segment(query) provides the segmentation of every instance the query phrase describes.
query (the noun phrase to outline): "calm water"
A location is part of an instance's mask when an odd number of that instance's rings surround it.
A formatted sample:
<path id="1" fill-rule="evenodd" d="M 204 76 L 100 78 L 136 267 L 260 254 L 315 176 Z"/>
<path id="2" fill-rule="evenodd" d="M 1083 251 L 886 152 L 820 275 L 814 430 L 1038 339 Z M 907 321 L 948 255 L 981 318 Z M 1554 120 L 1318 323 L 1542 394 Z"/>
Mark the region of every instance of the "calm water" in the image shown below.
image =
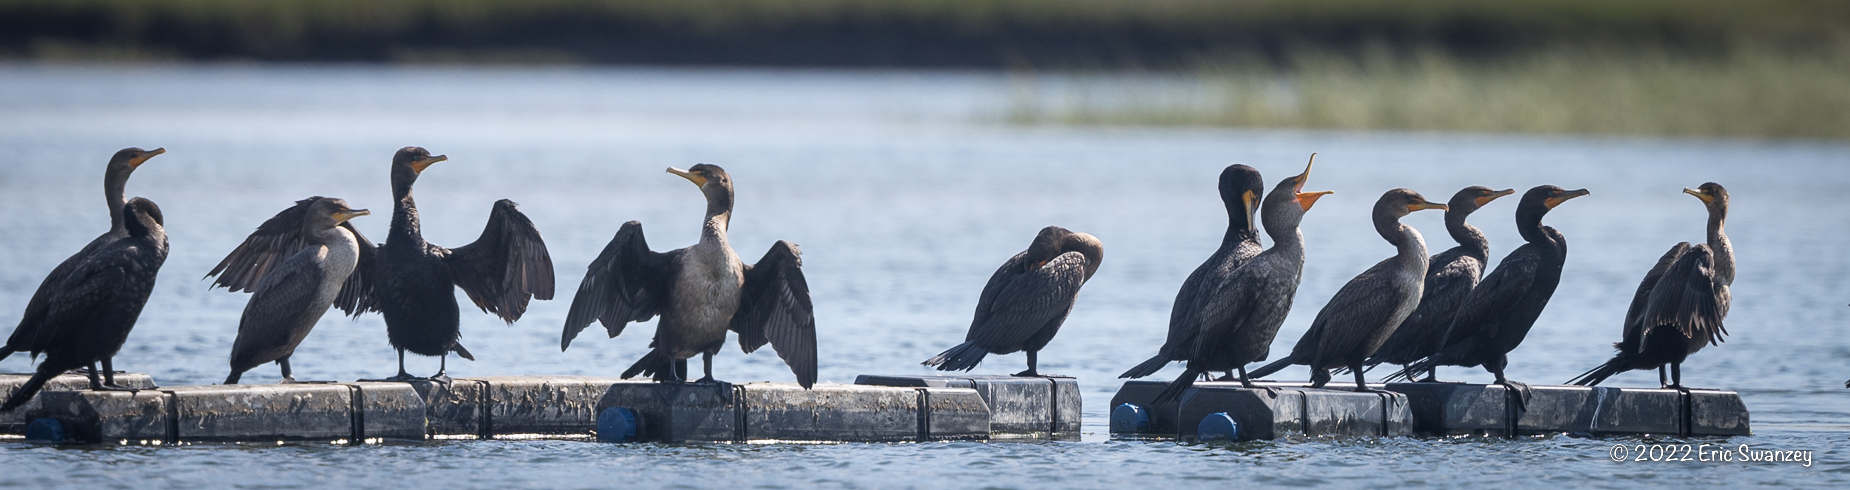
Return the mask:
<path id="1" fill-rule="evenodd" d="M 31 487 L 231 484 L 279 488 L 443 482 L 460 486 L 1091 487 L 1138 485 L 1225 487 L 1232 483 L 1347 487 L 1384 484 L 1669 485 L 1715 482 L 1840 486 L 1850 477 L 1850 389 L 1850 257 L 1850 157 L 1844 144 L 1455 134 L 1007 127 L 990 124 L 1007 104 L 1011 80 L 995 74 L 621 69 L 479 69 L 336 67 L 0 67 L 0 308 L 7 329 L 48 269 L 108 226 L 98 181 L 111 152 L 129 145 L 170 150 L 137 171 L 127 191 L 162 204 L 173 246 L 160 283 L 116 365 L 173 385 L 221 381 L 245 295 L 208 289 L 200 277 L 262 220 L 301 197 L 326 194 L 378 212 L 355 223 L 377 240 L 389 222 L 388 161 L 396 148 L 419 144 L 451 158 L 426 172 L 416 187 L 428 239 L 452 247 L 474 240 L 494 199 L 513 198 L 543 231 L 558 271 L 559 300 L 538 303 L 514 326 L 466 309 L 462 339 L 480 359 L 450 365 L 455 376 L 518 374 L 614 375 L 647 350 L 647 324 L 617 339 L 581 338 L 568 353 L 556 350 L 559 330 L 582 271 L 624 220 L 642 220 L 657 251 L 693 243 L 703 207 L 699 192 L 662 168 L 705 162 L 725 166 L 738 186 L 733 245 L 752 259 L 778 238 L 801 243 L 817 310 L 822 381 L 850 382 L 861 373 L 926 373 L 917 362 L 961 340 L 980 287 L 994 268 L 1050 223 L 1095 234 L 1107 245 L 1107 258 L 1063 329 L 1041 356 L 1043 371 L 1078 376 L 1086 392 L 1082 442 L 793 445 L 615 445 L 570 441 L 392 443 L 354 447 L 320 444 L 65 448 L 0 441 L 0 484 Z M 1406 186 L 1441 201 L 1463 185 L 1588 187 L 1593 195 L 1564 204 L 1546 219 L 1573 242 L 1561 288 L 1525 344 L 1512 354 L 1512 379 L 1557 384 L 1606 359 L 1636 280 L 1670 244 L 1702 238 L 1704 208 L 1679 189 L 1717 180 L 1733 193 L 1730 229 L 1740 259 L 1727 344 L 1701 352 L 1685 365 L 1687 384 L 1740 390 L 1752 412 L 1755 436 L 1695 441 L 1815 452 L 1815 464 L 1614 463 L 1608 447 L 1639 439 L 1362 439 L 1211 445 L 1109 440 L 1105 420 L 1117 373 L 1152 354 L 1162 340 L 1171 301 L 1181 280 L 1216 246 L 1226 224 L 1213 181 L 1227 163 L 1254 164 L 1272 181 L 1296 173 L 1310 152 L 1322 153 L 1308 188 L 1336 190 L 1305 218 L 1308 261 L 1296 308 L 1272 351 L 1286 353 L 1328 297 L 1349 278 L 1394 251 L 1367 224 L 1368 209 L 1384 189 Z M 358 319 L 326 317 L 294 356 L 298 378 L 347 380 L 393 374 L 395 357 L 377 315 Z M 715 359 L 717 376 L 735 382 L 793 379 L 770 351 L 746 356 L 731 347 Z M 1474 217 L 1499 257 L 1517 245 L 1512 198 L 1494 203 Z M 1409 216 L 1435 251 L 1449 246 L 1438 212 Z M 1018 372 L 1024 356 L 992 356 L 979 372 Z M 1633 372 L 1608 381 L 1613 386 L 1656 386 L 1654 373 Z M 247 383 L 273 382 L 278 373 L 268 365 L 246 374 Z M 1454 367 L 1443 376 L 1483 383 L 1490 375 Z M 414 358 L 412 373 L 434 373 L 436 358 Z M 18 355 L 0 371 L 31 370 Z M 1308 376 L 1298 367 L 1275 376 L 1287 380 Z"/>

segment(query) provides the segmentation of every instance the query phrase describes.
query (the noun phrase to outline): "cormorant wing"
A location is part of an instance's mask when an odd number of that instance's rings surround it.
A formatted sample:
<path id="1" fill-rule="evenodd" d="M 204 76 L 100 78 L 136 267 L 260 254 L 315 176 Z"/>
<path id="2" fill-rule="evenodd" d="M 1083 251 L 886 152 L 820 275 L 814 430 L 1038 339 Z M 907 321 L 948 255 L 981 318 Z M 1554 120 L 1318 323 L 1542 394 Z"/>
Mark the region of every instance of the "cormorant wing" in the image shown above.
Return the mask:
<path id="1" fill-rule="evenodd" d="M 138 295 L 145 302 L 146 289 L 151 288 L 164 256 L 159 249 L 147 250 L 138 245 L 103 247 L 82 261 L 61 281 L 49 300 L 44 323 L 36 333 L 33 354 L 56 348 L 59 342 L 102 342 L 106 339 L 96 339 L 94 329 L 104 326 L 119 326 L 113 317 L 124 315 L 138 315 L 142 304 L 132 304 Z"/>
<path id="2" fill-rule="evenodd" d="M 817 378 L 816 336 L 813 309 L 806 280 L 802 273 L 800 251 L 795 244 L 780 240 L 754 265 L 746 265 L 739 307 L 728 328 L 738 333 L 740 346 L 748 354 L 768 342 L 792 370 L 801 386 L 809 389 Z"/>
<path id="3" fill-rule="evenodd" d="M 204 277 L 217 276 L 212 287 L 224 287 L 233 292 L 252 292 L 271 269 L 308 244 L 308 238 L 301 233 L 309 206 L 323 197 L 316 196 L 300 200 L 264 222 Z"/>
<path id="4" fill-rule="evenodd" d="M 1652 292 L 1657 286 L 1664 273 L 1682 256 L 1690 250 L 1691 246 L 1690 242 L 1680 242 L 1665 253 L 1660 259 L 1646 274 L 1636 290 L 1625 317 L 1623 339 L 1641 339 L 1646 330 L 1642 320 Z"/>
<path id="5" fill-rule="evenodd" d="M 1024 252 L 1003 265 L 990 280 L 979 303 L 972 326 L 965 339 L 980 346 L 1005 346 L 1021 344 L 1050 322 L 1062 318 L 1069 313 L 1079 289 L 1085 281 L 1085 256 L 1077 252 L 1065 252 L 1042 266 L 1017 274 L 1013 272 L 1018 261 L 1026 257 Z"/>
<path id="6" fill-rule="evenodd" d="M 610 337 L 618 336 L 628 323 L 647 321 L 667 309 L 678 256 L 685 253 L 685 248 L 666 253 L 652 252 L 647 245 L 641 225 L 638 221 L 630 221 L 623 224 L 598 257 L 591 262 L 574 298 L 565 323 L 561 341 L 562 352 L 576 335 L 595 321 L 602 322 Z"/>
<path id="7" fill-rule="evenodd" d="M 248 349 L 262 349 L 284 345 L 293 334 L 291 330 L 297 321 L 312 304 L 325 277 L 324 271 L 316 263 L 315 256 L 317 247 L 302 249 L 273 269 L 254 289 L 253 293 L 242 314 L 231 357 L 234 365 L 247 364 L 238 361 L 241 355 L 253 355 Z"/>
<path id="8" fill-rule="evenodd" d="M 70 256 L 53 269 L 42 281 L 39 287 L 30 299 L 20 321 L 6 341 L 6 347 L 15 351 L 39 352 L 37 334 L 47 315 L 52 297 L 56 295 L 59 285 L 89 256 L 104 243 L 104 237 L 98 237 L 78 252 Z"/>
<path id="9" fill-rule="evenodd" d="M 462 289 L 475 304 L 485 312 L 493 313 L 510 324 L 521 317 L 532 298 L 551 300 L 554 292 L 553 266 L 540 234 L 531 221 L 517 209 L 517 203 L 503 198 L 494 204 L 487 225 L 479 238 L 470 244 L 449 250 L 441 259 L 455 285 Z"/>
<path id="10" fill-rule="evenodd" d="M 377 301 L 372 295 L 372 285 L 367 276 L 372 270 L 375 259 L 377 247 L 348 221 L 340 225 L 353 235 L 358 245 L 358 255 L 355 267 L 344 283 L 333 304 L 337 308 L 350 315 L 356 316 L 367 311 L 378 311 Z"/>
<path id="11" fill-rule="evenodd" d="M 1708 245 L 1696 245 L 1683 255 L 1665 272 L 1652 292 L 1642 318 L 1646 325 L 1675 325 L 1683 335 L 1696 342 L 1707 342 L 1718 346 L 1726 332 L 1722 320 L 1728 299 L 1725 289 L 1716 287 L 1714 280 L 1713 257 Z M 1646 345 L 1641 336 L 1640 346 Z"/>
<path id="12" fill-rule="evenodd" d="M 1466 297 L 1448 330 L 1444 345 L 1449 351 L 1453 346 L 1479 338 L 1494 338 L 1500 325 L 1495 320 L 1505 312 L 1517 308 L 1533 287 L 1535 278 L 1540 272 L 1543 262 L 1535 244 L 1525 244 L 1504 258 Z"/>
<path id="13" fill-rule="evenodd" d="M 1301 342 L 1292 350 L 1295 357 L 1300 350 L 1315 349 L 1304 353 L 1302 358 L 1316 367 L 1326 366 L 1332 359 L 1317 359 L 1317 353 L 1339 356 L 1347 355 L 1385 325 L 1400 299 L 1413 294 L 1401 281 L 1393 280 L 1392 273 L 1383 271 L 1396 259 L 1389 258 L 1366 271 L 1344 285 L 1319 312 L 1313 321 L 1310 331 L 1318 333 L 1315 343 Z"/>

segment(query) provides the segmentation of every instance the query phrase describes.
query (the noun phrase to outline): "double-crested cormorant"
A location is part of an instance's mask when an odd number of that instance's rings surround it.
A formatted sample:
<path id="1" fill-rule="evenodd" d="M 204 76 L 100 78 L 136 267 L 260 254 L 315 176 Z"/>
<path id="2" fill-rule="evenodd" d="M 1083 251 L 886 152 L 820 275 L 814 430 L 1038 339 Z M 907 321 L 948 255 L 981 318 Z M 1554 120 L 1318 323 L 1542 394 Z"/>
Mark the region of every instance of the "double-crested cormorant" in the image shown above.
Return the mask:
<path id="1" fill-rule="evenodd" d="M 1178 292 L 1174 302 L 1166 340 L 1156 355 L 1122 374 L 1119 378 L 1140 378 L 1153 374 L 1172 361 L 1184 361 L 1192 352 L 1196 336 L 1204 319 L 1203 315 L 1214 303 L 1228 299 L 1214 295 L 1235 271 L 1263 251 L 1256 216 L 1263 198 L 1264 186 L 1260 173 L 1252 167 L 1236 164 L 1225 168 L 1219 177 L 1219 192 L 1227 212 L 1229 223 L 1220 247 L 1188 276 Z"/>
<path id="2" fill-rule="evenodd" d="M 1552 185 L 1542 185 L 1528 190 L 1519 202 L 1515 217 L 1519 232 L 1527 242 L 1510 253 L 1467 296 L 1449 328 L 1442 348 L 1438 353 L 1416 362 L 1388 379 L 1411 378 L 1413 373 L 1428 372 L 1440 365 L 1469 367 L 1481 365 L 1495 376 L 1495 382 L 1524 393 L 1521 402 L 1527 402 L 1527 385 L 1510 381 L 1506 377 L 1507 354 L 1519 345 L 1544 309 L 1559 282 L 1567 251 L 1566 238 L 1555 229 L 1541 224 L 1541 220 L 1551 209 L 1568 200 L 1589 194 L 1585 189 L 1569 191 Z"/>
<path id="3" fill-rule="evenodd" d="M 428 243 L 422 236 L 411 187 L 421 172 L 431 165 L 448 159 L 444 155 L 433 156 L 421 147 L 405 147 L 396 153 L 391 164 L 391 183 L 395 201 L 387 242 L 377 248 L 372 267 L 365 271 L 358 297 L 335 302 L 352 316 L 368 310 L 381 312 L 387 325 L 388 339 L 399 355 L 399 372 L 387 381 L 417 380 L 404 371 L 404 352 L 441 357 L 439 372 L 429 379 L 446 381 L 447 354 L 453 352 L 470 361 L 474 357 L 459 344 L 459 314 L 452 287 L 461 288 L 475 305 L 511 324 L 525 312 L 530 299 L 550 300 L 553 295 L 553 266 L 539 232 L 512 200 L 497 200 L 482 235 L 471 244 L 451 249 Z"/>
<path id="4" fill-rule="evenodd" d="M 1430 257 L 1421 298 L 1418 306 L 1364 364 L 1369 369 L 1380 363 L 1407 365 L 1438 352 L 1453 318 L 1467 295 L 1477 284 L 1488 263 L 1489 245 L 1487 239 L 1478 228 L 1465 222 L 1468 215 L 1497 198 L 1514 193 L 1511 189 L 1497 191 L 1481 186 L 1472 186 L 1459 191 L 1450 199 L 1445 216 L 1447 231 L 1458 245 Z M 1428 372 L 1424 381 L 1434 381 L 1436 373 Z"/>
<path id="5" fill-rule="evenodd" d="M 106 166 L 104 178 L 105 198 L 111 221 L 110 230 L 94 239 L 79 251 L 66 259 L 49 273 L 29 301 L 23 317 L 0 351 L 0 361 L 17 351 L 25 351 L 34 355 L 44 349 L 36 343 L 53 295 L 57 294 L 57 288 L 85 258 L 112 241 L 128 236 L 124 211 L 127 201 L 124 196 L 126 182 L 134 170 L 153 157 L 165 153 L 165 149 L 144 150 L 132 147 L 120 150 L 114 154 Z M 111 360 L 106 358 L 101 361 L 107 385 L 114 386 Z"/>
<path id="6" fill-rule="evenodd" d="M 687 170 L 669 167 L 668 172 L 687 179 L 699 187 L 708 202 L 701 237 L 696 245 L 659 254 L 648 249 L 639 221 L 625 222 L 600 255 L 590 264 L 573 302 L 562 333 L 561 350 L 565 350 L 575 336 L 596 319 L 614 339 L 629 322 L 642 322 L 660 315 L 651 351 L 621 374 L 626 378 L 642 374 L 662 381 L 681 382 L 687 378 L 686 359 L 701 354 L 705 376 L 698 381 L 713 382 L 712 357 L 724 344 L 727 330 L 737 332 L 741 348 L 749 354 L 769 342 L 805 388 L 812 387 L 818 374 L 813 310 L 797 244 L 779 240 L 756 264 L 743 264 L 726 238 L 733 206 L 733 184 L 726 170 L 712 164 L 698 164 Z"/>
<path id="7" fill-rule="evenodd" d="M 1055 335 L 1070 312 L 1081 287 L 1095 273 L 1102 261 L 1102 245 L 1093 235 L 1072 232 L 1058 226 L 1049 226 L 1040 231 L 1027 249 L 1006 261 L 992 276 L 982 291 L 965 341 L 923 362 L 941 371 L 974 369 L 988 353 L 1001 354 L 1026 351 L 1028 369 L 1014 376 L 1040 376 L 1037 366 L 1037 354 Z"/>
<path id="8" fill-rule="evenodd" d="M 14 391 L 0 408 L 0 412 L 10 411 L 29 401 L 48 380 L 68 370 L 89 366 L 90 387 L 94 390 L 128 390 L 100 382 L 96 362 L 107 362 L 121 347 L 132 329 L 154 286 L 157 274 L 167 255 L 167 240 L 163 227 L 164 219 L 156 203 L 140 197 L 130 200 L 123 208 L 125 236 L 101 245 L 77 264 L 57 283 L 49 296 L 32 345 L 46 356 L 30 379 Z"/>
<path id="9" fill-rule="evenodd" d="M 1303 238 L 1298 226 L 1303 216 L 1317 200 L 1332 191 L 1301 192 L 1311 170 L 1308 164 L 1304 173 L 1282 180 L 1264 200 L 1261 212 L 1266 232 L 1273 240 L 1273 245 L 1236 270 L 1209 294 L 1214 300 L 1203 304 L 1196 340 L 1186 358 L 1186 371 L 1157 396 L 1158 401 L 1175 400 L 1202 375 L 1211 371 L 1236 371 L 1244 387 L 1254 387 L 1244 365 L 1268 358 L 1270 345 L 1289 312 L 1299 283 L 1305 258 Z"/>
<path id="10" fill-rule="evenodd" d="M 230 358 L 231 372 L 224 384 L 236 384 L 243 372 L 270 361 L 279 363 L 284 383 L 294 383 L 289 361 L 295 349 L 338 297 L 347 300 L 345 308 L 352 309 L 364 281 L 361 264 L 371 265 L 374 246 L 347 221 L 353 217 L 369 215 L 369 210 L 352 210 L 344 200 L 317 196 L 302 200 L 260 225 L 246 240 L 206 276 L 220 276 L 214 285 L 253 293 L 243 313 Z"/>
<path id="11" fill-rule="evenodd" d="M 1362 364 L 1398 327 L 1403 320 L 1419 305 L 1428 263 L 1427 251 L 1422 237 L 1415 229 L 1397 221 L 1411 212 L 1429 209 L 1447 209 L 1446 205 L 1428 202 L 1418 193 L 1408 189 L 1398 188 L 1386 192 L 1373 207 L 1372 220 L 1378 233 L 1397 248 L 1397 254 L 1376 264 L 1345 284 L 1320 311 L 1307 331 L 1295 345 L 1291 354 L 1253 372 L 1252 377 L 1262 377 L 1294 364 L 1309 365 L 1312 371 L 1311 388 L 1321 388 L 1331 380 L 1330 368 L 1346 367 L 1353 372 L 1356 380 L 1355 391 L 1370 391 L 1364 378 Z"/>
<path id="12" fill-rule="evenodd" d="M 1703 201 L 1708 213 L 1706 244 L 1679 243 L 1667 252 L 1646 275 L 1637 290 L 1626 315 L 1622 341 L 1614 344 L 1618 351 L 1612 359 L 1569 382 L 1591 387 L 1620 372 L 1657 368 L 1662 388 L 1683 390 L 1680 380 L 1680 363 L 1708 344 L 1719 344 L 1726 333 L 1723 321 L 1728 312 L 1731 296 L 1730 287 L 1735 277 L 1735 261 L 1731 243 L 1723 230 L 1729 203 L 1728 193 L 1721 185 L 1711 182 L 1683 191 Z M 1668 380 L 1664 371 L 1666 363 L 1670 366 Z"/>

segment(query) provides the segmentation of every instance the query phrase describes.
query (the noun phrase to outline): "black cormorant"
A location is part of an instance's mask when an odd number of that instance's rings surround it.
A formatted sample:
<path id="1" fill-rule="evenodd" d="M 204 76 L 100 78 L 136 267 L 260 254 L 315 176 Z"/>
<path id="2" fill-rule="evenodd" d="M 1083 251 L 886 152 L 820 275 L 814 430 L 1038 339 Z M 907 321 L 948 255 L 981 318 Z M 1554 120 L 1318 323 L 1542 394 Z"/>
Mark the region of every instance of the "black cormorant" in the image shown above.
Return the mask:
<path id="1" fill-rule="evenodd" d="M 1264 200 L 1261 215 L 1267 233 L 1273 240 L 1273 245 L 1236 270 L 1211 293 L 1210 297 L 1219 299 L 1203 304 L 1202 321 L 1186 361 L 1186 371 L 1157 396 L 1158 401 L 1175 400 L 1201 376 L 1211 371 L 1235 371 L 1245 387 L 1254 387 L 1243 366 L 1267 359 L 1270 345 L 1292 306 L 1305 258 L 1303 238 L 1298 226 L 1303 216 L 1317 200 L 1332 191 L 1301 192 L 1312 167 L 1308 164 L 1304 173 L 1282 180 Z"/>
<path id="2" fill-rule="evenodd" d="M 366 210 L 352 210 L 344 200 L 317 196 L 299 201 L 265 222 L 206 276 L 220 276 L 214 285 L 253 293 L 245 308 L 230 358 L 231 371 L 224 384 L 236 384 L 242 373 L 271 360 L 279 364 L 284 384 L 295 382 L 289 362 L 293 352 L 338 297 L 347 299 L 350 310 L 364 281 L 361 266 L 371 265 L 374 246 L 348 222 L 350 218 L 371 214 Z"/>
<path id="3" fill-rule="evenodd" d="M 1345 284 L 1320 311 L 1307 331 L 1295 345 L 1291 354 L 1251 373 L 1253 377 L 1263 377 L 1295 363 L 1311 367 L 1311 388 L 1321 388 L 1331 380 L 1330 368 L 1345 367 L 1354 372 L 1356 383 L 1355 391 L 1370 391 L 1363 376 L 1362 364 L 1398 327 L 1403 320 L 1419 305 L 1428 263 L 1427 251 L 1422 237 L 1415 229 L 1397 221 L 1411 212 L 1429 209 L 1447 209 L 1446 205 L 1428 202 L 1419 193 L 1399 187 L 1387 192 L 1375 203 L 1371 219 L 1378 234 L 1397 248 L 1397 254 L 1376 264 Z"/>
<path id="4" fill-rule="evenodd" d="M 62 283 L 83 259 L 110 242 L 127 236 L 124 211 L 127 201 L 124 195 L 126 182 L 134 170 L 153 157 L 165 153 L 165 149 L 144 150 L 132 147 L 120 150 L 114 154 L 106 166 L 104 178 L 105 201 L 109 211 L 111 226 L 109 231 L 95 238 L 79 251 L 63 261 L 48 274 L 29 301 L 23 317 L 0 351 L 0 361 L 20 350 L 35 354 L 43 349 L 35 342 L 40 327 L 44 322 L 51 297 L 57 292 L 58 285 Z M 114 386 L 111 359 L 101 360 L 108 385 Z"/>
<path id="5" fill-rule="evenodd" d="M 1205 312 L 1211 304 L 1225 299 L 1213 295 L 1235 271 L 1263 251 L 1259 238 L 1259 225 L 1255 219 L 1263 199 L 1264 185 L 1260 173 L 1252 167 L 1236 164 L 1225 168 L 1219 178 L 1219 192 L 1227 213 L 1229 223 L 1219 248 L 1185 279 L 1174 301 L 1166 340 L 1156 355 L 1122 374 L 1119 378 L 1140 378 L 1153 374 L 1172 361 L 1183 361 L 1191 353 Z"/>
<path id="6" fill-rule="evenodd" d="M 356 298 L 337 300 L 335 304 L 354 316 L 366 311 L 381 311 L 387 326 L 388 340 L 399 353 L 399 372 L 388 381 L 416 380 L 404 370 L 404 352 L 441 357 L 439 372 L 429 379 L 446 381 L 447 353 L 454 352 L 467 360 L 474 357 L 459 344 L 459 312 L 452 288 L 461 288 L 475 305 L 511 324 L 525 312 L 530 299 L 550 300 L 554 293 L 553 266 L 539 232 L 513 201 L 503 199 L 495 202 L 483 233 L 471 244 L 451 249 L 428 243 L 422 236 L 411 185 L 429 165 L 447 160 L 447 156 L 433 156 L 421 147 L 407 147 L 398 151 L 392 160 L 390 177 L 395 203 L 387 241 L 378 247 Z"/>
<path id="7" fill-rule="evenodd" d="M 1012 257 L 996 270 L 982 291 L 965 341 L 923 362 L 941 371 L 974 369 L 988 353 L 1007 354 L 1019 351 L 1026 351 L 1028 369 L 1014 376 L 1038 376 L 1037 354 L 1055 335 L 1073 307 L 1080 288 L 1095 273 L 1102 261 L 1102 245 L 1093 235 L 1072 232 L 1056 225 L 1041 230 L 1026 250 Z"/>
<path id="8" fill-rule="evenodd" d="M 1726 333 L 1723 321 L 1728 312 L 1731 296 L 1730 288 L 1735 276 L 1735 260 L 1731 243 L 1724 231 L 1729 199 L 1727 191 L 1719 184 L 1711 182 L 1683 191 L 1703 201 L 1708 213 L 1706 244 L 1679 243 L 1662 256 L 1640 284 L 1626 315 L 1622 341 L 1614 344 L 1618 351 L 1612 359 L 1569 382 L 1591 387 L 1620 372 L 1657 368 L 1662 388 L 1683 389 L 1680 380 L 1680 363 L 1708 344 L 1719 344 Z M 1664 368 L 1667 363 L 1670 369 L 1667 380 Z"/>
<path id="9" fill-rule="evenodd" d="M 712 357 L 724 344 L 728 329 L 737 333 L 741 348 L 749 354 L 768 342 L 791 369 L 802 387 L 812 387 L 818 374 L 813 308 L 801 266 L 800 250 L 794 243 L 778 240 L 756 264 L 744 264 L 729 244 L 727 236 L 733 205 L 733 184 L 726 170 L 714 165 L 700 164 L 686 170 L 669 167 L 668 172 L 687 179 L 700 189 L 708 202 L 699 243 L 660 254 L 649 250 L 639 221 L 625 222 L 600 255 L 590 264 L 573 302 L 562 333 L 561 351 L 594 320 L 600 322 L 614 339 L 629 322 L 642 322 L 660 315 L 650 352 L 621 374 L 626 378 L 642 374 L 662 381 L 681 382 L 688 376 L 686 359 L 702 355 L 705 376 L 698 381 L 713 382 Z"/>
<path id="10" fill-rule="evenodd" d="M 59 281 L 47 299 L 45 311 L 36 331 L 35 345 L 45 356 L 32 377 L 9 395 L 0 412 L 10 411 L 26 403 L 52 378 L 68 370 L 90 366 L 89 381 L 92 390 L 129 390 L 100 382 L 96 362 L 106 362 L 120 349 L 132 329 L 154 286 L 158 272 L 166 257 L 168 243 L 163 227 L 164 219 L 157 204 L 139 197 L 126 202 L 123 212 L 125 236 L 102 245 L 75 265 L 70 273 Z"/>
<path id="11" fill-rule="evenodd" d="M 1440 351 L 1392 375 L 1387 379 L 1410 378 L 1415 373 L 1428 372 L 1440 365 L 1469 367 L 1481 365 L 1495 376 L 1495 382 L 1517 390 L 1523 395 L 1518 401 L 1526 403 L 1528 389 L 1526 385 L 1508 380 L 1504 372 L 1507 362 L 1507 354 L 1519 345 L 1544 309 L 1559 282 L 1567 251 L 1566 238 L 1555 229 L 1541 224 L 1542 219 L 1551 209 L 1568 200 L 1589 194 L 1585 189 L 1569 191 L 1552 185 L 1541 185 L 1528 190 L 1520 200 L 1515 216 L 1518 230 L 1527 243 L 1512 251 L 1467 296 L 1453 320 Z"/>
<path id="12" fill-rule="evenodd" d="M 1453 318 L 1467 295 L 1477 284 L 1488 263 L 1489 243 L 1479 228 L 1466 223 L 1467 216 L 1495 199 L 1514 193 L 1509 189 L 1498 191 L 1482 186 L 1472 186 L 1459 191 L 1449 200 L 1445 218 L 1447 232 L 1459 245 L 1433 255 L 1429 260 L 1422 295 L 1418 306 L 1364 364 L 1368 369 L 1382 363 L 1406 365 L 1438 352 Z M 1424 381 L 1434 381 L 1436 373 L 1428 372 Z"/>

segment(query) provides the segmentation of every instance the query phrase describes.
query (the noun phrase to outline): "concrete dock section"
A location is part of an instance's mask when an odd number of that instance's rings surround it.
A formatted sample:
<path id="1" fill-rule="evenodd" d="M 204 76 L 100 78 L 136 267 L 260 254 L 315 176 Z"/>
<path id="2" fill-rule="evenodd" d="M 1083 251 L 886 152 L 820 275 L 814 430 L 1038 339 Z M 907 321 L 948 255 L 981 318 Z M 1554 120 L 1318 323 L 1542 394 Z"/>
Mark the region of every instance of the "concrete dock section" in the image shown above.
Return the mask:
<path id="1" fill-rule="evenodd" d="M 1454 383 L 1399 383 L 1373 386 L 1399 395 L 1352 393 L 1353 384 L 1332 383 L 1324 389 L 1309 389 L 1298 383 L 1259 383 L 1274 388 L 1282 396 L 1268 397 L 1260 390 L 1240 389 L 1236 382 L 1199 382 L 1178 401 L 1160 405 L 1151 402 L 1167 383 L 1152 381 L 1126 382 L 1112 401 L 1112 431 L 1115 436 L 1196 438 L 1209 428 L 1238 427 L 1240 440 L 1269 439 L 1291 434 L 1320 435 L 1394 435 L 1455 436 L 1459 435 L 1504 436 L 1567 433 L 1593 436 L 1639 434 L 1694 436 L 1749 435 L 1749 413 L 1737 393 L 1727 391 L 1565 386 L 1533 386 L 1525 406 L 1504 386 Z M 1361 395 L 1375 396 L 1378 402 L 1371 402 Z"/>
<path id="2" fill-rule="evenodd" d="M 24 414 L 41 406 L 42 400 L 37 398 L 9 413 L 0 413 L 0 434 L 23 434 L 29 419 L 24 418 Z M 66 373 L 53 378 L 41 389 L 41 393 L 66 391 L 89 390 L 87 375 Z M 150 389 L 156 386 L 153 379 L 148 375 L 140 373 L 116 373 L 114 377 L 117 384 L 124 387 L 139 389 Z M 6 396 L 23 384 L 31 377 L 31 373 L 0 374 L 0 397 Z"/>
<path id="3" fill-rule="evenodd" d="M 1082 401 L 1076 379 L 1068 377 L 1021 377 L 1002 375 L 860 375 L 856 381 L 857 385 L 929 388 L 975 389 L 988 408 L 990 432 L 995 437 L 1034 437 L 1060 439 L 1075 439 L 1079 436 Z"/>

